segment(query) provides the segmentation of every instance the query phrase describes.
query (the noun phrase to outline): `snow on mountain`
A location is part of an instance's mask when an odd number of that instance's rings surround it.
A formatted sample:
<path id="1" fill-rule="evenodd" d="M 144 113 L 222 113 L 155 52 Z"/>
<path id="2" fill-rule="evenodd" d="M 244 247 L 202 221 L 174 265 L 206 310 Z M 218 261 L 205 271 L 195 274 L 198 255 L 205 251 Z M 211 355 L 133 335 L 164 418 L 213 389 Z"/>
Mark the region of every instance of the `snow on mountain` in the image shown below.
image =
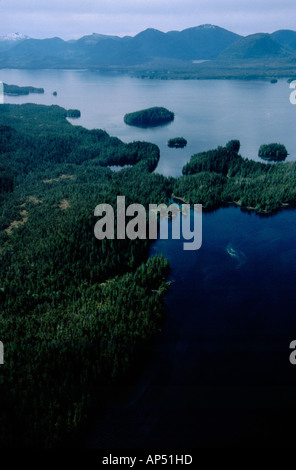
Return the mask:
<path id="1" fill-rule="evenodd" d="M 22 40 L 29 39 L 29 37 L 21 33 L 15 32 L 16 33 L 11 33 L 5 36 L 0 36 L 0 41 L 18 41 Z"/>

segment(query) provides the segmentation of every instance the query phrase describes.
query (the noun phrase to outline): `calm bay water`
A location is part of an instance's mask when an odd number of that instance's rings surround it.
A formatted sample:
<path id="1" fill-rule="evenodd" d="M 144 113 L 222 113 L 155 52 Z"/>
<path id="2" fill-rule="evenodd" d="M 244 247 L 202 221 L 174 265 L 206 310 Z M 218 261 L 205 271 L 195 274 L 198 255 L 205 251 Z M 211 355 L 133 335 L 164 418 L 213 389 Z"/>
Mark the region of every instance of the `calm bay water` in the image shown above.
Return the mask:
<path id="1" fill-rule="evenodd" d="M 296 160 L 295 134 L 293 125 L 296 114 L 296 106 L 291 105 L 289 98 L 291 91 L 286 80 L 280 80 L 277 84 L 261 81 L 198 80 L 176 81 L 144 80 L 123 76 L 113 76 L 87 71 L 33 70 L 0 70 L 0 80 L 6 83 L 42 87 L 46 90 L 44 95 L 33 95 L 22 97 L 6 97 L 6 102 L 13 103 L 31 102 L 45 104 L 57 104 L 68 109 L 73 107 L 81 110 L 81 118 L 71 122 L 90 128 L 101 128 L 127 142 L 135 140 L 144 140 L 156 143 L 160 147 L 161 157 L 157 171 L 165 175 L 177 176 L 181 174 L 182 168 L 192 154 L 222 145 L 234 138 L 241 140 L 241 154 L 248 158 L 257 159 L 259 146 L 264 143 L 277 142 L 283 143 L 287 148 L 290 160 Z M 152 106 L 164 106 L 175 113 L 175 120 L 170 125 L 151 129 L 139 129 L 128 126 L 122 120 L 126 113 Z M 186 149 L 168 149 L 167 144 L 168 138 L 183 136 L 189 141 Z M 52 96 L 52 91 L 57 91 L 58 97 Z"/>
<path id="2" fill-rule="evenodd" d="M 130 387 L 122 387 L 117 400 L 97 419 L 88 441 L 88 447 L 109 448 L 148 448 L 253 447 L 294 446 L 294 426 L 296 414 L 296 367 L 289 364 L 290 342 L 296 338 L 295 292 L 296 266 L 296 211 L 286 211 L 269 218 L 262 218 L 253 213 L 243 213 L 237 208 L 227 208 L 203 215 L 203 245 L 197 252 L 183 252 L 182 241 L 170 240 L 158 240 L 151 248 L 151 255 L 161 253 L 169 259 L 172 269 L 169 279 L 173 282 L 166 300 L 167 319 L 148 364 Z"/>
<path id="3" fill-rule="evenodd" d="M 126 387 L 122 387 L 117 397 L 96 421 L 88 439 L 88 447 L 116 448 L 131 447 L 165 447 L 270 446 L 290 444 L 293 440 L 296 411 L 296 368 L 289 363 L 289 343 L 296 338 L 295 291 L 296 271 L 296 211 L 284 211 L 272 217 L 261 217 L 230 207 L 203 215 L 203 245 L 197 252 L 184 252 L 182 240 L 159 240 L 151 246 L 151 255 L 161 253 L 169 259 L 172 269 L 169 280 L 174 281 L 166 298 L 167 319 L 144 370 Z M 182 167 L 193 153 L 215 147 L 233 138 L 241 140 L 241 155 L 256 159 L 259 144 L 276 141 L 285 144 L 292 160 L 296 160 L 294 122 L 296 110 L 289 102 L 290 88 L 284 79 L 273 85 L 267 82 L 221 81 L 166 81 L 140 80 L 122 76 L 106 76 L 86 71 L 33 71 L 1 70 L 0 80 L 12 84 L 45 87 L 46 94 L 27 97 L 5 97 L 11 103 L 33 102 L 81 109 L 82 117 L 74 123 L 90 128 L 101 128 L 125 141 L 144 140 L 155 142 L 161 148 L 161 157 L 157 171 L 167 175 L 180 176 Z M 123 124 L 124 113 L 155 105 L 162 105 L 175 112 L 175 121 L 168 126 L 152 129 L 137 129 Z M 183 135 L 190 144 L 183 150 L 169 149 L 166 144 L 168 138 Z M 56 98 L 51 95 L 53 91 L 59 92 Z"/>

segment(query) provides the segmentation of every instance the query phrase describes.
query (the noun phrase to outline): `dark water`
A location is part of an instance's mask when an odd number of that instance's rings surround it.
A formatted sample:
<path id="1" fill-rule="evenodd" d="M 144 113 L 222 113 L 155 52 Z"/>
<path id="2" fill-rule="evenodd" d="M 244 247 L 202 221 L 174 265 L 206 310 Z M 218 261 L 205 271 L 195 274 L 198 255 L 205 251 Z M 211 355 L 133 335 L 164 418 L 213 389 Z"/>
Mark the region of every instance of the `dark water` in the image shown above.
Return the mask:
<path id="1" fill-rule="evenodd" d="M 184 252 L 182 241 L 158 241 L 151 247 L 151 254 L 161 253 L 169 259 L 172 268 L 170 279 L 174 281 L 166 298 L 167 317 L 164 328 L 144 369 L 127 388 L 123 386 L 108 408 L 97 417 L 87 439 L 87 446 L 106 448 L 139 447 L 186 447 L 285 446 L 293 444 L 296 415 L 296 367 L 289 363 L 289 343 L 296 339 L 296 315 L 295 311 L 296 289 L 296 211 L 284 211 L 268 219 L 242 212 L 236 208 L 227 208 L 203 215 L 203 245 L 197 252 Z M 138 80 L 127 77 L 107 76 L 85 71 L 19 71 L 2 70 L 0 80 L 13 84 L 45 87 L 46 94 L 27 97 L 7 97 L 5 101 L 17 103 L 30 101 L 81 109 L 82 118 L 74 122 L 90 128 L 101 128 L 125 141 L 144 140 L 155 142 L 161 148 L 161 157 L 157 171 L 167 175 L 179 176 L 182 167 L 193 153 L 215 147 L 232 138 L 241 139 L 241 155 L 256 159 L 259 144 L 276 141 L 285 144 L 290 154 L 289 159 L 296 160 L 294 125 L 296 109 L 289 102 L 290 89 L 284 79 L 274 85 L 264 82 L 222 81 L 171 81 Z M 175 121 L 168 126 L 152 129 L 138 129 L 124 125 L 123 117 L 126 112 L 160 104 L 175 112 Z M 184 150 L 169 149 L 166 145 L 168 138 L 182 136 L 188 140 L 188 145 Z M 55 90 L 59 93 L 55 99 L 51 93 Z"/>
<path id="2" fill-rule="evenodd" d="M 160 147 L 161 156 L 157 171 L 165 175 L 177 176 L 181 174 L 181 170 L 192 154 L 222 145 L 233 138 L 241 140 L 241 154 L 248 158 L 257 159 L 259 146 L 264 143 L 279 142 L 286 146 L 292 160 L 296 160 L 294 123 L 296 115 L 296 107 L 289 102 L 291 90 L 286 80 L 281 80 L 276 84 L 271 84 L 267 81 L 215 80 L 184 80 L 176 81 L 144 80 L 122 76 L 113 76 L 87 71 L 39 70 L 0 70 L 0 80 L 10 84 L 44 87 L 46 94 L 21 97 L 5 97 L 6 102 L 15 103 L 32 102 L 46 104 L 57 104 L 68 109 L 77 108 L 81 110 L 81 118 L 71 122 L 90 128 L 101 128 L 127 142 L 135 140 L 143 140 L 155 143 Z M 126 125 L 123 120 L 124 114 L 152 106 L 164 106 L 175 113 L 175 121 L 166 126 L 150 129 L 140 129 Z M 185 137 L 189 143 L 186 148 L 176 150 L 167 147 L 167 139 L 179 136 Z M 52 96 L 52 91 L 57 91 L 57 97 Z"/>
<path id="3" fill-rule="evenodd" d="M 174 281 L 166 299 L 167 320 L 148 365 L 130 389 L 122 389 L 119 394 L 121 398 L 100 417 L 92 431 L 88 446 L 105 448 L 114 447 L 241 447 L 284 446 L 293 444 L 296 413 L 296 367 L 289 364 L 290 342 L 296 338 L 295 290 L 296 268 L 296 211 L 286 211 L 268 219 L 242 212 L 236 208 L 228 208 L 203 215 L 203 245 L 197 252 L 183 252 L 182 241 L 157 241 L 151 249 L 151 254 L 161 253 L 170 260 L 172 268 L 170 279 Z"/>

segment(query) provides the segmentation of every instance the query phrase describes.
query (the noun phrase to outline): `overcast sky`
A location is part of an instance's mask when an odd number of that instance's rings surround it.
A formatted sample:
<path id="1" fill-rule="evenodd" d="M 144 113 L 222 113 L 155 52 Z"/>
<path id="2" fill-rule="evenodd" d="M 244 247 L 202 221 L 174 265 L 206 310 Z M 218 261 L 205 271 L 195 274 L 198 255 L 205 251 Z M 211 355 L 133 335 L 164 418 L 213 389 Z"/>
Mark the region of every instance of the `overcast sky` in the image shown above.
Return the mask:
<path id="1" fill-rule="evenodd" d="M 94 32 L 98 33 L 120 35 L 134 35 L 148 27 L 152 27 L 165 32 L 171 30 L 179 30 L 206 23 L 215 24 L 240 34 L 246 35 L 256 32 L 272 32 L 278 29 L 296 29 L 295 16 L 295 0 L 2 0 L 1 0 L 0 1 L 0 36 L 13 32 L 19 32 L 37 38 L 58 36 L 67 39 L 77 38 Z"/>

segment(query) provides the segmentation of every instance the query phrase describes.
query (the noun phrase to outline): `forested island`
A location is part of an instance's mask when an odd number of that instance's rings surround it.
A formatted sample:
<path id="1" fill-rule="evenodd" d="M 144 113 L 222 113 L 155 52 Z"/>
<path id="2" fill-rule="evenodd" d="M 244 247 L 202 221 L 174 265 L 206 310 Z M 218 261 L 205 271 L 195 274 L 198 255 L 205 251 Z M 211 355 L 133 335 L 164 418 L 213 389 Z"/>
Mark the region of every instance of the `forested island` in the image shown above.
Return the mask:
<path id="1" fill-rule="evenodd" d="M 270 144 L 265 144 L 261 145 L 259 149 L 258 156 L 265 160 L 272 161 L 283 161 L 287 158 L 288 154 L 287 150 L 284 145 L 276 143 L 272 143 Z"/>
<path id="2" fill-rule="evenodd" d="M 174 120 L 174 113 L 162 107 L 154 107 L 126 114 L 124 117 L 124 122 L 129 125 L 140 127 L 153 127 L 165 124 L 170 122 Z"/>
<path id="3" fill-rule="evenodd" d="M 145 352 L 163 324 L 164 316 L 163 299 L 167 289 L 168 262 L 160 256 L 149 258 L 149 240 L 96 240 L 93 231 L 95 222 L 94 209 L 98 204 L 107 202 L 115 207 L 117 195 L 126 195 L 126 204 L 141 203 L 148 209 L 148 204 L 168 203 L 173 195 L 191 203 L 202 203 L 205 209 L 214 209 L 226 204 L 234 204 L 263 213 L 270 213 L 283 207 L 296 204 L 296 163 L 259 163 L 239 156 L 239 141 L 233 140 L 216 149 L 194 155 L 183 169 L 183 177 L 167 178 L 154 172 L 159 160 L 159 150 L 156 145 L 144 142 L 125 143 L 101 130 L 89 130 L 71 125 L 67 120 L 67 111 L 57 106 L 3 104 L 0 108 L 0 259 L 1 263 L 0 284 L 0 322 L 1 340 L 5 346 L 5 364 L 1 366 L 0 439 L 4 447 L 54 447 L 75 442 L 78 432 L 86 421 L 90 408 L 103 406 L 106 398 L 103 392 L 125 380 L 133 367 L 140 366 Z M 109 170 L 110 165 L 133 165 L 116 172 Z"/>
<path id="4" fill-rule="evenodd" d="M 185 138 L 181 137 L 176 137 L 168 140 L 168 146 L 171 148 L 183 148 L 187 145 L 187 141 Z"/>
<path id="5" fill-rule="evenodd" d="M 22 86 L 22 87 L 15 85 L 9 85 L 5 83 L 3 83 L 4 89 L 4 94 L 13 96 L 24 95 L 28 95 L 31 93 L 44 94 L 44 89 L 42 88 L 37 88 L 30 86 Z"/>
<path id="6" fill-rule="evenodd" d="M 76 109 L 71 109 L 67 111 L 67 117 L 70 118 L 79 118 L 81 117 L 81 113 L 80 110 Z"/>

